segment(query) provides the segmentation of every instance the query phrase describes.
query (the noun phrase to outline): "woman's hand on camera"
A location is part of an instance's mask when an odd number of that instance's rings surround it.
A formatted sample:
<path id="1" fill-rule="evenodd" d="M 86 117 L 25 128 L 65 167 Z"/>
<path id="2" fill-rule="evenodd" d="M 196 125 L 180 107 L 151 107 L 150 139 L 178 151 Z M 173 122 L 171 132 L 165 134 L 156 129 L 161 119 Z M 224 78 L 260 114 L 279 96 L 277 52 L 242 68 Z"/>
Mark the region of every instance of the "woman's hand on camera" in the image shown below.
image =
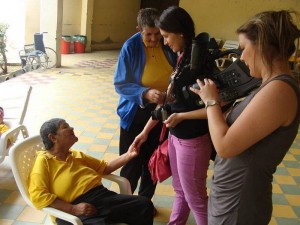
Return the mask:
<path id="1" fill-rule="evenodd" d="M 203 102 L 205 103 L 209 100 L 213 99 L 219 101 L 220 99 L 218 94 L 218 90 L 216 84 L 210 79 L 206 79 L 205 77 L 204 82 L 203 82 L 198 79 L 197 80 L 198 86 L 199 84 L 199 89 L 196 89 L 192 87 L 190 87 L 190 90 L 196 94 L 199 95 Z"/>
<path id="2" fill-rule="evenodd" d="M 177 126 L 177 124 L 178 124 L 184 119 L 181 117 L 181 113 L 174 113 L 172 114 L 163 122 L 167 125 L 165 126 L 169 128 L 173 128 Z"/>

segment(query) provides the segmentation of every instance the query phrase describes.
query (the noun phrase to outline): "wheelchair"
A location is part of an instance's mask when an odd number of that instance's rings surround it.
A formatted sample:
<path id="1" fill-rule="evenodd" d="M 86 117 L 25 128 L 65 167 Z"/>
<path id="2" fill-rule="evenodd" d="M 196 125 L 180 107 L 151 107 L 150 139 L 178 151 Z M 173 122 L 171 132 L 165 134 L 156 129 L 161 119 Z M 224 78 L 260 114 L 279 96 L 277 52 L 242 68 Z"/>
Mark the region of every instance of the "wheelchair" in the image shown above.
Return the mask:
<path id="1" fill-rule="evenodd" d="M 34 36 L 34 44 L 32 44 L 24 45 L 24 49 L 19 51 L 19 54 L 23 71 L 26 72 L 34 70 L 42 71 L 46 69 L 53 68 L 56 66 L 57 60 L 57 56 L 56 51 L 49 47 L 45 47 L 43 39 L 43 35 L 45 32 L 42 33 L 35 33 Z"/>

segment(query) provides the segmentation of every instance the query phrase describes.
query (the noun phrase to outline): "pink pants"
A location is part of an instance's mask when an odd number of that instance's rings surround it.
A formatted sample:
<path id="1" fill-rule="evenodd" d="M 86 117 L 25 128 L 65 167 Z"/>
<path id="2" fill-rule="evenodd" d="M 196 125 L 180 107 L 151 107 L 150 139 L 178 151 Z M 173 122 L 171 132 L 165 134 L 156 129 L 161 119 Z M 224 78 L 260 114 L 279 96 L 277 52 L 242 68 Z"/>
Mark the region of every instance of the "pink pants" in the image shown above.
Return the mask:
<path id="1" fill-rule="evenodd" d="M 190 211 L 191 210 L 198 225 L 207 225 L 207 204 L 208 196 L 207 198 L 206 180 L 212 146 L 210 136 L 207 134 L 196 138 L 188 139 L 179 139 L 172 135 L 169 136 L 169 154 L 173 180 L 173 187 L 175 191 L 175 196 L 172 211 L 168 225 L 185 225 L 187 221 Z"/>

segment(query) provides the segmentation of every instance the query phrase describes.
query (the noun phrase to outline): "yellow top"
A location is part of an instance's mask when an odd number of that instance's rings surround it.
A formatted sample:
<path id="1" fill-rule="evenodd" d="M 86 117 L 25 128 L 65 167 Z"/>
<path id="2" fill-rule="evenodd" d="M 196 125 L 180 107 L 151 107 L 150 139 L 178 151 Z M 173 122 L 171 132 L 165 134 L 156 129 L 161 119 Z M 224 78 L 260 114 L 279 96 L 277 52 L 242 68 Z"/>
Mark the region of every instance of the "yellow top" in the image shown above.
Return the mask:
<path id="1" fill-rule="evenodd" d="M 5 123 L 1 123 L 3 124 L 0 124 L 0 137 L 1 135 L 2 134 L 8 130 L 9 128 Z"/>
<path id="2" fill-rule="evenodd" d="M 3 123 L 1 124 L 0 125 L 0 138 L 1 136 L 1 135 L 9 129 L 9 126 L 7 124 Z M 10 140 L 11 144 L 13 141 L 13 136 L 11 136 L 7 138 L 9 139 L 7 140 Z M 10 145 L 10 143 L 7 144 Z"/>
<path id="3" fill-rule="evenodd" d="M 173 70 L 164 53 L 160 42 L 158 42 L 157 46 L 153 47 L 147 47 L 146 43 L 144 42 L 146 57 L 146 61 L 143 74 L 142 77 L 142 82 L 141 80 L 142 85 L 146 87 L 150 87 L 156 89 L 160 91 L 166 91 L 168 86 L 169 80 L 169 78 Z"/>
<path id="4" fill-rule="evenodd" d="M 107 165 L 105 161 L 94 158 L 78 151 L 70 150 L 70 154 L 66 160 L 64 161 L 57 160 L 55 156 L 45 151 L 38 151 L 36 160 L 29 178 L 29 192 L 30 198 L 34 206 L 38 209 L 44 208 L 52 203 L 57 198 L 58 198 L 67 202 L 71 202 L 81 195 L 95 187 L 101 185 L 102 175 Z"/>

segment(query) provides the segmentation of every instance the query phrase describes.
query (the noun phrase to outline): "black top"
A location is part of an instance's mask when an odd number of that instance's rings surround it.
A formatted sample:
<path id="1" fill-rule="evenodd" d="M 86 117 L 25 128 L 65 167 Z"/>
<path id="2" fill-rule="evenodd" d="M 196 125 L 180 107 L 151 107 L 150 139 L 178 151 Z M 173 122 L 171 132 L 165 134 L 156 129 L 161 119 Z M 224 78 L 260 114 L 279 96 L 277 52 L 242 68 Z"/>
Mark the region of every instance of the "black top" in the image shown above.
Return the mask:
<path id="1" fill-rule="evenodd" d="M 196 79 L 200 78 L 199 75 L 192 73 L 190 69 L 190 57 L 186 57 L 187 54 L 182 53 L 182 57 L 179 57 L 179 61 L 171 79 L 172 89 L 172 95 L 175 100 L 167 105 L 169 105 L 172 113 L 188 112 L 199 109 L 204 107 L 204 105 L 200 105 L 199 102 L 200 99 L 199 96 L 191 92 L 188 87 L 193 84 L 196 83 Z M 182 139 L 188 139 L 195 138 L 208 133 L 208 124 L 206 119 L 196 119 L 194 120 L 185 120 L 180 123 L 175 127 L 170 129 L 170 133 L 175 136 Z M 188 94 L 188 98 L 185 97 L 184 94 Z M 185 89 L 185 91 L 182 90 Z"/>

